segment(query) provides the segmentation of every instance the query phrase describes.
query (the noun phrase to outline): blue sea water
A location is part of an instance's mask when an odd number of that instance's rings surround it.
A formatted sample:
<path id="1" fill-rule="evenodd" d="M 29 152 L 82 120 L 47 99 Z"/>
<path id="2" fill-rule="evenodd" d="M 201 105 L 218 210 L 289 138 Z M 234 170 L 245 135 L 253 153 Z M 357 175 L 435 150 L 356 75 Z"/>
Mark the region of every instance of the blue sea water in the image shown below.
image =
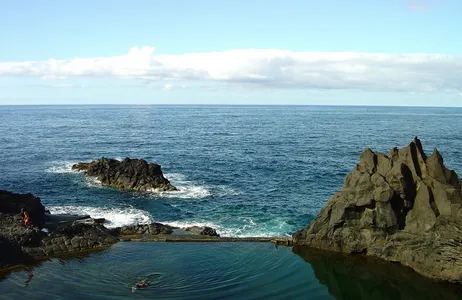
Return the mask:
<path id="1" fill-rule="evenodd" d="M 30 192 L 41 197 L 45 206 L 55 213 L 70 212 L 106 218 L 108 227 L 155 221 L 179 226 L 206 225 L 214 227 L 223 236 L 265 236 L 288 235 L 310 223 L 332 194 L 342 186 L 344 176 L 353 169 L 365 147 L 385 153 L 394 146 L 405 147 L 416 135 L 420 138 L 426 151 L 430 154 L 434 147 L 438 147 L 448 167 L 462 174 L 462 108 L 349 107 L 283 106 L 0 106 L 0 188 L 16 192 Z M 132 192 L 123 192 L 101 186 L 98 182 L 69 169 L 73 163 L 96 159 L 103 156 L 122 159 L 126 157 L 141 158 L 160 164 L 165 175 L 180 191 L 173 192 L 139 194 Z M 247 244 L 237 247 L 243 251 L 257 251 L 269 261 L 276 260 L 275 266 L 297 264 L 292 272 L 300 272 L 304 268 L 311 268 L 297 255 L 281 255 L 288 250 L 267 249 L 260 245 Z M 181 251 L 187 258 L 189 248 L 199 253 L 219 251 L 232 252 L 230 246 L 202 245 L 184 247 L 174 250 L 170 244 L 164 252 Z M 123 261 L 127 262 L 123 253 L 132 246 L 116 246 L 107 251 L 84 260 L 86 265 L 104 263 L 111 254 L 120 252 Z M 223 263 L 236 271 L 266 277 L 258 267 L 246 264 L 246 271 L 227 262 Z M 36 268 L 48 274 L 61 269 L 55 261 Z M 162 251 L 159 245 L 144 245 L 134 244 L 137 251 Z M 297 288 L 317 281 L 307 274 L 303 281 L 296 277 Z M 1 292 L 19 273 L 15 273 L 0 283 Z M 262 289 L 283 290 L 275 286 L 262 283 Z M 320 298 L 329 296 L 324 288 L 315 293 Z M 238 292 L 223 297 L 252 295 Z M 208 278 L 198 272 L 195 276 Z M 70 265 L 80 265 L 73 260 Z"/>

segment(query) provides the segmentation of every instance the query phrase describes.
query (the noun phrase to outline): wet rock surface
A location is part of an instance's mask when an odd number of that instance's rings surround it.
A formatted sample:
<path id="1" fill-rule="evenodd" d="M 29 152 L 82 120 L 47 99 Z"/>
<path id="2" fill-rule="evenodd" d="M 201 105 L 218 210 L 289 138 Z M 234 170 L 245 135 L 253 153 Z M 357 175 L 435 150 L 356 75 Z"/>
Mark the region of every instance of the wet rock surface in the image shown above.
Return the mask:
<path id="1" fill-rule="evenodd" d="M 84 162 L 72 165 L 72 169 L 84 172 L 86 175 L 95 177 L 104 185 L 122 189 L 141 191 L 149 191 L 153 190 L 162 191 L 170 191 L 177 190 L 163 175 L 160 164 L 150 163 L 142 159 L 134 159 L 126 158 L 122 161 L 114 159 L 102 158 L 91 162 Z"/>
<path id="2" fill-rule="evenodd" d="M 169 234 L 173 232 L 173 227 L 159 223 L 155 223 L 147 224 L 131 225 L 119 227 L 112 230 L 113 235 L 142 235 L 147 234 L 151 235 L 164 234 Z"/>
<path id="3" fill-rule="evenodd" d="M 29 256 L 38 257 L 50 256 L 62 253 L 82 252 L 97 248 L 101 248 L 110 246 L 118 241 L 117 237 L 112 235 L 110 231 L 102 225 L 98 224 L 91 225 L 82 223 L 76 223 L 69 226 L 59 227 L 54 231 L 43 236 L 39 245 L 35 245 L 35 247 L 22 247 L 23 252 Z"/>
<path id="4" fill-rule="evenodd" d="M 416 138 L 407 147 L 400 149 L 394 148 L 387 154 L 377 153 L 367 148 L 361 155 L 360 161 L 351 173 L 346 176 L 343 188 L 332 196 L 311 225 L 294 234 L 294 243 L 327 250 L 349 253 L 360 253 L 403 264 L 428 277 L 462 283 L 462 258 L 460 254 L 462 250 L 462 195 L 461 182 L 455 172 L 446 168 L 442 157 L 436 148 L 428 158 L 424 152 L 420 140 Z"/>
<path id="5" fill-rule="evenodd" d="M 219 237 L 220 236 L 216 231 L 216 230 L 210 227 L 206 226 L 191 226 L 193 227 L 188 227 L 183 230 L 188 231 L 196 235 L 200 235 L 213 236 Z"/>

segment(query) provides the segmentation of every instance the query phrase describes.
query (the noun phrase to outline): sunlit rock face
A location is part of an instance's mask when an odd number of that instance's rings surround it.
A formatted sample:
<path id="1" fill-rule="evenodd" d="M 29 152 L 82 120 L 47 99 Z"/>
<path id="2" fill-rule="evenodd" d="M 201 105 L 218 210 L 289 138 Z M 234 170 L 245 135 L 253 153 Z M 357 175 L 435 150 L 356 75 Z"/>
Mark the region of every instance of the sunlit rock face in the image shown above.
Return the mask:
<path id="1" fill-rule="evenodd" d="M 332 196 L 311 225 L 295 233 L 294 238 L 295 244 L 304 245 L 327 250 L 350 253 L 361 253 L 400 263 L 407 266 L 428 277 L 441 279 L 453 282 L 462 282 L 462 258 L 460 254 L 462 250 L 462 197 L 461 182 L 455 172 L 446 168 L 442 157 L 436 148 L 428 158 L 424 152 L 420 140 L 416 138 L 407 147 L 400 149 L 394 148 L 387 154 L 377 153 L 367 148 L 361 155 L 360 160 L 352 172 L 345 177 L 344 186 Z"/>

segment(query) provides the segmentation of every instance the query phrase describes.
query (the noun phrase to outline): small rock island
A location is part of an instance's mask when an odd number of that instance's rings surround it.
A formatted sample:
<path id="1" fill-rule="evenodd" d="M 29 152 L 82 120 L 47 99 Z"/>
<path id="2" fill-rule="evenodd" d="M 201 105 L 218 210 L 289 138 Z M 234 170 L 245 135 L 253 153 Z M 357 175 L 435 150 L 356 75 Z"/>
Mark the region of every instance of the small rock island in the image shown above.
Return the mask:
<path id="1" fill-rule="evenodd" d="M 178 190 L 163 175 L 161 168 L 161 166 L 155 163 L 149 163 L 145 160 L 141 159 L 134 159 L 126 158 L 121 161 L 114 159 L 109 159 L 104 157 L 94 161 L 77 163 L 72 166 L 72 169 L 84 172 L 86 175 L 96 177 L 103 185 L 123 189 L 139 191 L 171 191 Z"/>
<path id="2" fill-rule="evenodd" d="M 343 187 L 330 198 L 311 225 L 295 233 L 293 237 L 295 245 L 304 245 L 325 250 L 349 253 L 358 253 L 376 257 L 389 261 L 398 262 L 413 269 L 424 276 L 456 283 L 462 283 L 462 193 L 461 182 L 456 173 L 446 168 L 442 157 L 436 148 L 428 158 L 424 152 L 420 140 L 416 138 L 407 147 L 400 149 L 394 148 L 387 154 L 377 153 L 367 148 L 361 155 L 360 160 L 352 172 L 345 177 Z"/>

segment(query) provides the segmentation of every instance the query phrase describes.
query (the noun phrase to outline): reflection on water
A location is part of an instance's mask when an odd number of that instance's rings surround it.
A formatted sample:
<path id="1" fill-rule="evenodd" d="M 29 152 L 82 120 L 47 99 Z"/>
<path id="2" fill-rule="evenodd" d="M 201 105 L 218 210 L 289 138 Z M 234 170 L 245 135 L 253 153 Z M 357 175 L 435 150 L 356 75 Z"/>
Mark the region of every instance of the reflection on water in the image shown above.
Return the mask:
<path id="1" fill-rule="evenodd" d="M 306 261 L 311 264 L 315 274 L 320 283 L 328 287 L 329 293 L 338 299 L 347 300 L 372 299 L 376 300 L 423 299 L 462 299 L 462 286 L 445 283 L 438 283 L 423 277 L 419 275 L 409 268 L 393 263 L 387 262 L 374 258 L 359 255 L 351 256 L 329 252 L 324 252 L 304 247 L 294 246 L 292 251 L 299 255 Z"/>
<path id="2" fill-rule="evenodd" d="M 297 247 L 290 248 L 284 247 L 275 248 L 271 243 L 133 243 L 119 243 L 102 252 L 44 261 L 36 265 L 0 274 L 0 299 L 7 299 L 202 299 L 319 299 L 364 300 L 453 299 L 462 299 L 462 286 L 433 282 L 402 266 L 362 256 L 348 256 L 335 253 L 320 252 L 312 249 Z M 132 292 L 132 287 L 141 280 L 149 280 L 149 285 Z"/>
<path id="3" fill-rule="evenodd" d="M 117 244 L 101 253 L 93 254 L 88 256 L 61 260 L 53 259 L 43 262 L 32 270 L 18 270 L 10 273 L 4 280 L 0 281 L 0 299 L 154 299 L 307 299 L 332 299 L 325 286 L 318 283 L 310 266 L 292 252 L 290 248 L 283 247 L 275 248 L 271 243 L 141 243 L 132 242 Z M 149 280 L 148 286 L 133 291 L 133 285 L 142 280 Z"/>
<path id="4" fill-rule="evenodd" d="M 24 287 L 27 288 L 34 278 L 34 270 L 39 269 L 42 265 L 52 261 L 61 265 L 68 264 L 74 262 L 84 262 L 85 258 L 95 254 L 104 252 L 106 249 L 99 249 L 95 250 L 78 253 L 57 255 L 55 258 L 51 258 L 40 260 L 32 260 L 28 261 L 26 265 L 17 265 L 10 268 L 4 269 L 0 269 L 0 282 L 6 279 L 14 274 L 19 277 L 24 279 Z"/>

